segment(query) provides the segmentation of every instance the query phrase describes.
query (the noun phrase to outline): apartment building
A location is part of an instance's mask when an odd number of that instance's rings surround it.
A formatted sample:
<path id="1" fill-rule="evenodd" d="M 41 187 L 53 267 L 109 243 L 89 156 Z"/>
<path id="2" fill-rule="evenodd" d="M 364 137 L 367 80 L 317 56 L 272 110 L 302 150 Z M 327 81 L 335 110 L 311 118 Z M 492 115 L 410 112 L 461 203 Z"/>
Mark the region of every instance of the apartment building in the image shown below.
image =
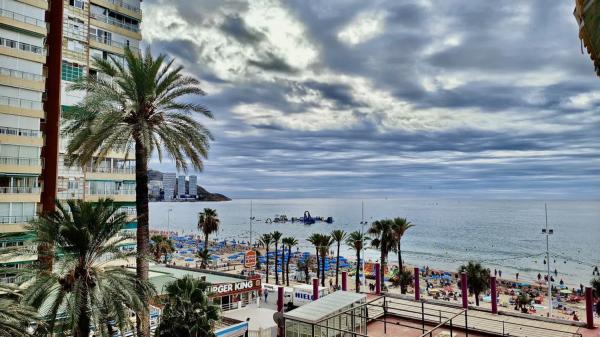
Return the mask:
<path id="1" fill-rule="evenodd" d="M 41 122 L 44 117 L 43 102 L 45 87 L 45 72 L 46 48 L 45 43 L 48 30 L 45 20 L 45 13 L 48 8 L 47 0 L 1 0 L 0 5 L 0 233 L 11 233 L 10 238 L 0 238 L 0 247 L 23 245 L 30 237 L 25 231 L 25 225 L 34 218 L 39 208 L 41 194 L 40 177 L 43 165 L 40 155 L 44 141 L 40 128 Z M 16 265 L 29 262 L 32 258 L 23 257 L 23 262 L 18 257 L 9 261 Z"/>
<path id="2" fill-rule="evenodd" d="M 78 103 L 84 96 L 85 92 L 74 92 L 67 89 L 69 85 L 86 74 L 102 76 L 94 66 L 94 58 L 107 59 L 122 63 L 125 48 L 128 47 L 135 52 L 139 51 L 139 45 L 141 40 L 140 25 L 141 19 L 140 0 L 64 0 L 63 34 L 61 80 L 61 107 L 64 112 Z M 124 211 L 132 216 L 128 228 L 135 228 L 135 161 L 132 154 L 113 152 L 96 164 L 89 163 L 83 167 L 69 167 L 65 165 L 66 139 L 61 139 L 59 159 L 59 167 L 57 187 L 59 200 L 76 198 L 94 202 L 102 198 L 110 198 L 119 203 Z"/>
<path id="3" fill-rule="evenodd" d="M 177 194 L 178 198 L 185 198 L 187 194 L 186 191 L 185 182 L 186 184 L 186 176 L 184 175 L 179 175 L 179 176 L 177 179 Z"/>
<path id="4" fill-rule="evenodd" d="M 197 176 L 195 175 L 190 175 L 189 178 L 188 191 L 188 195 L 193 198 L 196 198 L 197 194 Z"/>
<path id="5" fill-rule="evenodd" d="M 163 184 L 164 198 L 165 201 L 172 201 L 174 197 L 175 193 L 176 179 L 177 181 L 176 174 L 177 173 L 164 173 L 162 177 Z"/>

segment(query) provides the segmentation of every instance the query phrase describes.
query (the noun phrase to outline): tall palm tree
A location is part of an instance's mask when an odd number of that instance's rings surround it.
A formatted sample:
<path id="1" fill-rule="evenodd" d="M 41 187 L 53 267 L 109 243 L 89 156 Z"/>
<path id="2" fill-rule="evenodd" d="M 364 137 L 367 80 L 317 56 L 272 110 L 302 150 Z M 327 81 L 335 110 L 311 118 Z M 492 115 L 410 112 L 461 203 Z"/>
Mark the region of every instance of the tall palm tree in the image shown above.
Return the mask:
<path id="1" fill-rule="evenodd" d="M 361 269 L 360 271 L 361 262 L 360 264 L 361 258 L 361 252 L 364 247 L 366 242 L 371 239 L 363 233 L 359 231 L 352 231 L 348 236 L 346 240 L 346 244 L 352 249 L 356 251 L 356 261 L 355 284 L 356 293 L 360 292 L 360 276 Z"/>
<path id="2" fill-rule="evenodd" d="M 369 234 L 373 235 L 374 238 L 372 239 L 371 244 L 373 247 L 380 250 L 380 260 L 381 266 L 380 281 L 383 288 L 384 286 L 384 278 L 385 270 L 387 263 L 387 257 L 390 251 L 396 246 L 395 239 L 393 233 L 393 228 L 394 224 L 393 221 L 385 219 L 387 220 L 380 220 L 374 221 L 368 231 Z"/>
<path id="3" fill-rule="evenodd" d="M 398 287 L 400 287 L 401 291 L 401 294 L 405 294 L 407 293 L 408 285 L 412 284 L 413 279 L 413 275 L 410 271 L 406 270 L 400 270 L 399 273 L 394 276 L 391 280 L 392 285 Z"/>
<path id="4" fill-rule="evenodd" d="M 338 278 L 339 273 L 340 251 L 340 247 L 341 243 L 345 240 L 347 236 L 346 232 L 340 229 L 336 230 L 331 231 L 331 237 L 334 242 L 336 242 L 337 246 L 336 267 L 336 279 L 335 284 L 337 288 L 339 284 L 339 276 Z"/>
<path id="5" fill-rule="evenodd" d="M 270 247 L 273 242 L 273 239 L 271 234 L 270 233 L 266 233 L 261 236 L 259 240 L 260 244 L 261 244 L 265 247 L 266 253 L 265 252 L 266 260 L 266 273 L 265 271 L 266 277 L 266 283 L 269 283 L 269 253 Z"/>
<path id="6" fill-rule="evenodd" d="M 211 256 L 211 254 L 209 250 L 207 249 L 202 249 L 204 250 L 199 250 L 196 255 L 201 261 L 201 265 L 200 265 L 202 269 L 206 269 L 208 266 L 208 262 Z"/>
<path id="7" fill-rule="evenodd" d="M 208 239 L 210 234 L 217 232 L 219 228 L 220 222 L 218 215 L 215 209 L 208 208 L 204 208 L 203 212 L 199 213 L 198 222 L 198 229 L 202 231 L 204 235 L 204 250 L 208 250 Z M 204 265 L 208 263 L 208 261 L 204 261 Z"/>
<path id="8" fill-rule="evenodd" d="M 128 310 L 137 312 L 147 307 L 146 299 L 154 295 L 154 290 L 150 282 L 137 279 L 135 273 L 124 268 L 106 266 L 107 262 L 133 257 L 136 253 L 125 253 L 120 250 L 120 246 L 131 237 L 120 232 L 127 223 L 127 214 L 118 212 L 118 207 L 110 200 L 100 200 L 96 203 L 68 200 L 67 207 L 57 202 L 57 210 L 47 214 L 41 214 L 39 219 L 31 225 L 31 229 L 38 233 L 38 240 L 47 241 L 63 253 L 54 263 L 55 267 L 53 271 L 40 270 L 31 281 L 24 295 L 23 302 L 39 310 L 40 316 L 45 318 L 48 324 L 49 331 L 60 333 L 66 332 L 76 337 L 88 337 L 92 324 L 101 336 L 113 336 L 115 326 L 122 331 L 132 328 L 130 324 Z"/>
<path id="9" fill-rule="evenodd" d="M 332 244 L 333 244 L 333 240 L 330 235 L 328 235 L 320 234 L 319 247 L 319 252 L 321 260 L 321 286 L 325 287 L 325 279 L 326 275 L 325 270 L 325 262 Z"/>
<path id="10" fill-rule="evenodd" d="M 479 262 L 469 261 L 467 265 L 460 265 L 458 272 L 467 272 L 467 283 L 469 291 L 475 295 L 476 306 L 479 306 L 479 295 L 488 289 L 489 285 L 489 280 L 490 270 L 483 267 Z"/>
<path id="11" fill-rule="evenodd" d="M 281 239 L 283 234 L 282 233 L 278 231 L 274 231 L 271 235 L 274 243 L 275 249 L 275 264 L 274 262 L 275 268 L 274 267 L 275 277 L 275 282 L 278 286 L 279 282 L 279 275 L 277 271 L 278 263 L 278 245 Z"/>
<path id="12" fill-rule="evenodd" d="M 288 249 L 288 259 L 286 262 L 286 285 L 289 286 L 289 266 L 292 254 L 292 247 L 296 246 L 298 244 L 298 240 L 296 238 L 292 237 L 288 237 L 284 239 L 284 243 L 287 245 Z"/>
<path id="13" fill-rule="evenodd" d="M 151 250 L 153 253 L 156 262 L 160 261 L 160 257 L 164 255 L 164 262 L 166 265 L 168 258 L 168 254 L 173 253 L 175 250 L 172 240 L 166 238 L 160 235 L 153 235 L 151 238 L 152 243 L 151 244 Z"/>
<path id="14" fill-rule="evenodd" d="M 321 236 L 322 235 L 318 233 L 314 233 L 306 239 L 308 242 L 314 245 L 316 253 L 316 257 L 317 275 L 317 279 L 321 278 L 320 277 L 320 269 L 319 252 L 319 248 Z"/>
<path id="15" fill-rule="evenodd" d="M 132 52 L 129 48 L 125 48 L 124 63 L 111 56 L 108 60 L 94 58 L 94 65 L 98 72 L 109 76 L 88 75 L 70 86 L 70 90 L 87 92 L 85 98 L 73 109 L 65 111 L 62 116 L 65 123 L 64 133 L 68 138 L 66 163 L 82 167 L 91 162 L 98 163 L 112 151 L 125 152 L 134 151 L 136 163 L 137 254 L 137 275 L 143 284 L 148 278 L 149 229 L 148 214 L 148 162 L 153 152 L 157 153 L 160 161 L 165 154 L 173 159 L 178 170 L 187 171 L 189 162 L 194 169 L 200 172 L 203 168 L 203 160 L 208 157 L 209 141 L 214 139 L 207 128 L 190 115 L 194 112 L 212 119 L 212 113 L 201 104 L 180 101 L 185 96 L 197 97 L 205 94 L 197 80 L 182 73 L 183 67 L 173 65 L 174 60 L 167 61 L 165 54 L 154 58 L 148 48 L 144 55 Z M 150 336 L 148 310 L 143 310 L 140 314 L 141 336 Z"/>
<path id="16" fill-rule="evenodd" d="M 394 249 L 398 253 L 399 269 L 400 274 L 404 270 L 403 265 L 401 250 L 401 240 L 407 230 L 414 226 L 411 222 L 404 218 L 397 217 L 393 219 L 394 226 L 393 227 L 393 235 L 397 245 Z"/>
<path id="17" fill-rule="evenodd" d="M 191 276 L 187 275 L 170 283 L 166 286 L 167 299 L 156 334 L 159 337 L 203 337 L 214 336 L 213 327 L 220 317 L 220 308 L 212 303 L 208 296 L 208 284 Z"/>

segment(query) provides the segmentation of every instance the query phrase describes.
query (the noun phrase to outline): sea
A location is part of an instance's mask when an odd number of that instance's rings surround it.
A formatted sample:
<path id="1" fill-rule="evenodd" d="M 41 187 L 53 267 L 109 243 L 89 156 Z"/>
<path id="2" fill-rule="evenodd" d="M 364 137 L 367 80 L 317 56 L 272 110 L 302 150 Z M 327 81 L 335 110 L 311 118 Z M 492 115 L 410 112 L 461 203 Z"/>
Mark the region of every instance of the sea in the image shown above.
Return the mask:
<path id="1" fill-rule="evenodd" d="M 503 278 L 515 278 L 518 271 L 520 280 L 536 280 L 539 272 L 542 276 L 547 273 L 546 248 L 547 240 L 541 229 L 546 228 L 546 203 L 548 228 L 554 231 L 548 238 L 551 273 L 557 283 L 561 279 L 571 287 L 589 284 L 594 266 L 600 266 L 600 201 L 479 200 L 441 199 L 277 199 L 239 199 L 227 202 L 150 202 L 150 229 L 178 231 L 181 235 L 198 234 L 197 225 L 198 214 L 206 207 L 216 209 L 221 223 L 219 231 L 210 239 L 248 241 L 251 234 L 253 242 L 261 234 L 277 230 L 288 236 L 298 238 L 300 251 L 314 252 L 314 248 L 305 240 L 313 233 L 327 233 L 335 229 L 342 229 L 346 231 L 366 230 L 373 220 L 405 217 L 415 226 L 408 230 L 402 240 L 403 260 L 408 264 L 452 271 L 471 260 L 478 261 L 491 270 L 501 271 Z M 305 211 L 309 211 L 312 216 L 333 217 L 334 223 L 317 223 L 310 225 L 299 223 L 266 223 L 267 219 L 280 215 L 290 217 L 302 217 Z M 377 260 L 379 255 L 375 249 L 367 249 L 366 254 L 367 260 Z M 343 244 L 341 254 L 352 259 L 356 254 Z M 397 262 L 397 254 L 390 253 L 390 262 Z"/>

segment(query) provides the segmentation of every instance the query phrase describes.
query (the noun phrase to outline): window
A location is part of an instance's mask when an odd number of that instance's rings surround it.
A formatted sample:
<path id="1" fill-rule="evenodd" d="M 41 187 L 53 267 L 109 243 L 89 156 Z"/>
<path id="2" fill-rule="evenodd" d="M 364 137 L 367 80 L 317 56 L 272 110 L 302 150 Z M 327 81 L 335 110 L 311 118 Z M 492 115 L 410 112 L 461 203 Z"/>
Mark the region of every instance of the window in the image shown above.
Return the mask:
<path id="1" fill-rule="evenodd" d="M 80 0 L 69 0 L 69 4 L 74 7 L 81 9 L 84 9 L 84 1 Z"/>
<path id="2" fill-rule="evenodd" d="M 75 190 L 79 188 L 78 183 L 78 181 L 74 180 L 69 180 L 68 183 L 68 190 Z"/>
<path id="3" fill-rule="evenodd" d="M 79 53 L 83 53 L 84 51 L 84 46 L 81 42 L 74 40 L 68 40 L 67 43 L 67 48 L 72 51 L 78 52 Z"/>
<path id="4" fill-rule="evenodd" d="M 84 66 L 76 63 L 73 63 L 66 61 L 63 60 L 62 65 L 62 69 L 61 73 L 62 80 L 69 81 L 77 81 L 83 74 L 83 72 Z"/>

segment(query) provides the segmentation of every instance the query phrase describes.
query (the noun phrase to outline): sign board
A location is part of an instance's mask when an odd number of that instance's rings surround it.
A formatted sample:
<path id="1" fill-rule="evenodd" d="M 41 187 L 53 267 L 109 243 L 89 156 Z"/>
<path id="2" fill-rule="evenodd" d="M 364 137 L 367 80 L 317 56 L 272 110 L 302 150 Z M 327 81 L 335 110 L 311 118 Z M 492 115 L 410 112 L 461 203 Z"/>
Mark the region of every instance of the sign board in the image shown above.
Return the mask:
<path id="1" fill-rule="evenodd" d="M 253 287 L 253 282 L 251 281 L 242 281 L 242 282 L 223 284 L 212 285 L 211 287 L 211 291 L 216 294 L 221 294 L 244 290 L 249 289 Z"/>
<path id="2" fill-rule="evenodd" d="M 250 250 L 245 253 L 244 262 L 244 266 L 247 268 L 254 268 L 256 265 L 257 259 L 257 255 L 255 251 L 254 250 Z"/>

